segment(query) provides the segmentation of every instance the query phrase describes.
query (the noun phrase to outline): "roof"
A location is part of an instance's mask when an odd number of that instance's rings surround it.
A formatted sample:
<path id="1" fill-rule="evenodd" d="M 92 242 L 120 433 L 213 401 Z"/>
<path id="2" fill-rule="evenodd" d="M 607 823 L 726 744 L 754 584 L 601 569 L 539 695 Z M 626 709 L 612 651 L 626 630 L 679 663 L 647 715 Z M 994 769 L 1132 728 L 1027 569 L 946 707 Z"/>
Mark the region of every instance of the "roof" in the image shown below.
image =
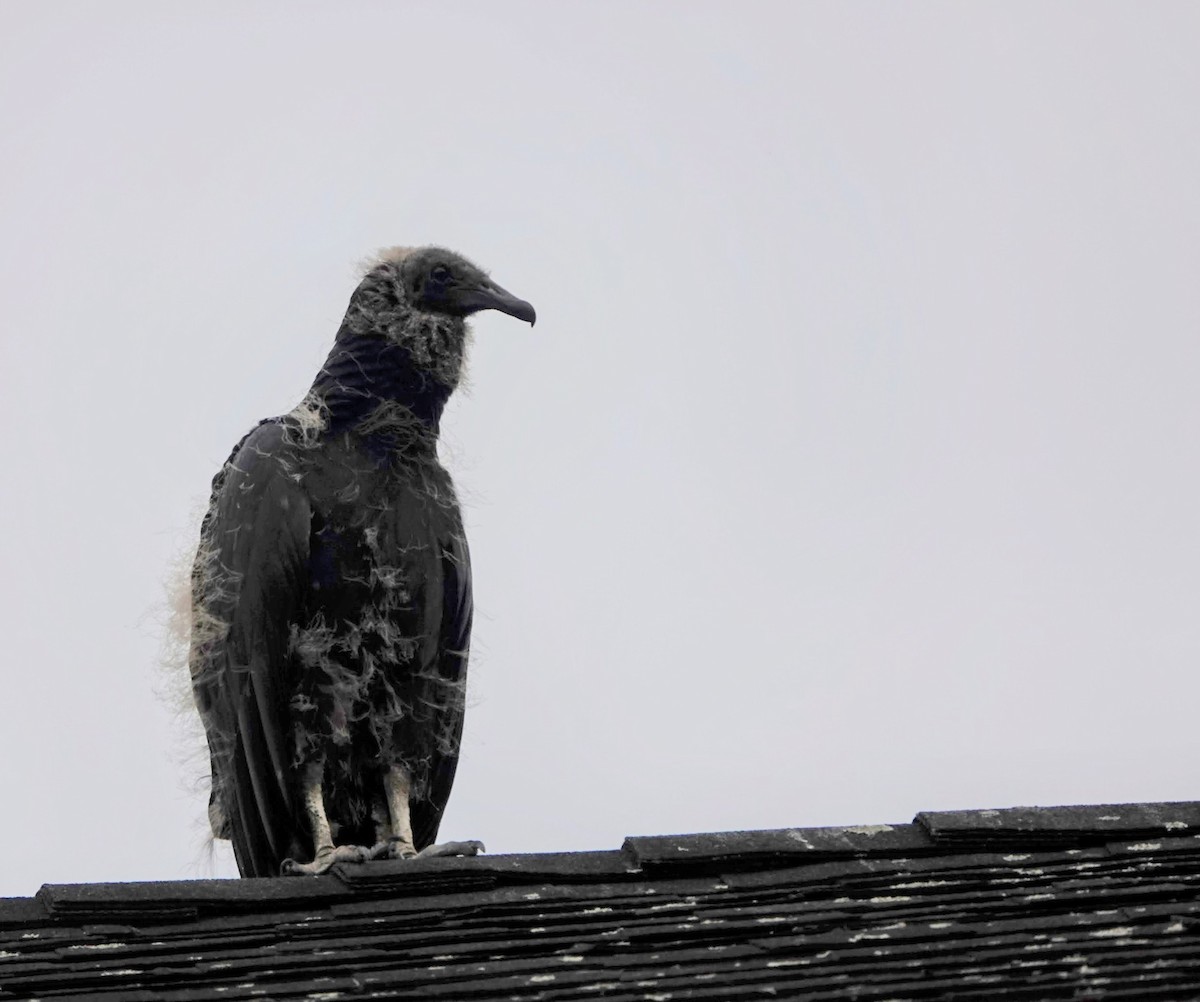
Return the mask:
<path id="1" fill-rule="evenodd" d="M 44 886 L 34 898 L 0 899 L 0 998 L 152 1000 L 406 998 L 432 1000 L 935 999 L 1182 999 L 1200 995 L 1200 802 L 921 813 L 909 824 L 628 838 L 617 851 L 492 856 L 343 865 L 326 877 Z"/>

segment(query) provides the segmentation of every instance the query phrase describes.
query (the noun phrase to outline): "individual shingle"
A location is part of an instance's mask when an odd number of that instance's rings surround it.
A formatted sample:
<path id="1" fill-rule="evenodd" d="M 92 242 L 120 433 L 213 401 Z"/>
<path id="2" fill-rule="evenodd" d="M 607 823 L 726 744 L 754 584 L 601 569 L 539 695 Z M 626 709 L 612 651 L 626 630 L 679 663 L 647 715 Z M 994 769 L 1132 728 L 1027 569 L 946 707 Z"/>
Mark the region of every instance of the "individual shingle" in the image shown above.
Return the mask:
<path id="1" fill-rule="evenodd" d="M 726 870 L 754 869 L 807 862 L 880 856 L 916 855 L 939 851 L 924 827 L 913 824 L 881 825 L 850 827 L 803 828 L 747 832 L 735 832 L 666 836 L 638 836 L 625 839 L 624 850 L 645 872 L 705 870 L 718 863 Z"/>
<path id="2" fill-rule="evenodd" d="M 170 921 L 191 918 L 206 910 L 227 913 L 255 911 L 349 898 L 347 888 L 337 881 L 319 878 L 303 881 L 292 878 L 245 880 L 206 880 L 163 882 L 43 885 L 36 898 L 52 918 L 71 917 L 79 922 L 153 920 Z"/>
<path id="3" fill-rule="evenodd" d="M 35 898 L 0 898 L 0 932 L 6 928 L 15 928 L 36 923 L 46 918 L 46 911 L 42 902 Z"/>
<path id="4" fill-rule="evenodd" d="M 420 895 L 450 893 L 494 887 L 500 884 L 536 884 L 548 882 L 576 883 L 597 882 L 637 874 L 638 868 L 621 852 L 609 851 L 527 855 L 508 855 L 381 861 L 368 866 L 343 864 L 334 868 L 335 876 L 354 890 L 384 891 L 390 895 Z"/>
<path id="5" fill-rule="evenodd" d="M 1191 834 L 1200 831 L 1200 804 L 1189 802 L 1058 807 L 1019 807 L 1006 809 L 919 813 L 915 820 L 940 844 L 1072 846 L 1084 846 L 1120 840 L 1140 840 Z"/>

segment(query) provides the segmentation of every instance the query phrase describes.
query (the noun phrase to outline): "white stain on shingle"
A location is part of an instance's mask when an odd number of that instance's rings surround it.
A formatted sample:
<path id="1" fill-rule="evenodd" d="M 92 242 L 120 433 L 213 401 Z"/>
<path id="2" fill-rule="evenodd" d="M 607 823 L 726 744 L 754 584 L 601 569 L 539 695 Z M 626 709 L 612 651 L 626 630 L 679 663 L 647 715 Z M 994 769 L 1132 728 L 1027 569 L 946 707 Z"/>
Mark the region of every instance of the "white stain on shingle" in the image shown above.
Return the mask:
<path id="1" fill-rule="evenodd" d="M 1131 936 L 1134 932 L 1134 928 L 1126 926 L 1117 927 L 1095 930 L 1091 931 L 1089 935 L 1095 938 L 1114 938 Z"/>
<path id="2" fill-rule="evenodd" d="M 842 829 L 843 833 L 850 834 L 872 836 L 893 831 L 894 827 L 886 824 L 868 825 L 852 827 L 847 827 Z"/>
<path id="3" fill-rule="evenodd" d="M 1128 846 L 1128 850 L 1143 852 L 1159 850 L 1163 847 L 1161 842 L 1144 842 L 1140 843 L 1135 843 Z"/>
<path id="4" fill-rule="evenodd" d="M 1166 927 L 1164 931 L 1167 933 L 1179 933 L 1183 932 L 1184 928 L 1182 921 L 1175 921 Z"/>
<path id="5" fill-rule="evenodd" d="M 1188 823 L 1180 821 L 1168 821 L 1163 826 L 1169 831 L 1177 830 L 1189 827 Z"/>
<path id="6" fill-rule="evenodd" d="M 553 974 L 545 974 L 543 975 L 534 975 L 530 977 L 530 983 L 544 983 L 554 981 L 556 976 Z"/>
<path id="7" fill-rule="evenodd" d="M 695 899 L 688 899 L 683 901 L 672 901 L 650 906 L 649 911 L 657 911 L 673 909 L 694 907 L 696 903 Z"/>

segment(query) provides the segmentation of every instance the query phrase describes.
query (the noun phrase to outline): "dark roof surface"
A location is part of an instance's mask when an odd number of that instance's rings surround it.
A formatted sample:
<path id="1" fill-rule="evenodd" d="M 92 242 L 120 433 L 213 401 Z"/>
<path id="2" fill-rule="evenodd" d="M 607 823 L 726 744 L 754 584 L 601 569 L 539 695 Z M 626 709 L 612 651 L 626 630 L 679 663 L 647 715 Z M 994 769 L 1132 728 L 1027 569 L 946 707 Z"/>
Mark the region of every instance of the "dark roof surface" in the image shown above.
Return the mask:
<path id="1" fill-rule="evenodd" d="M 1200 999 L 1200 802 L 922 813 L 910 824 L 628 838 L 620 851 L 500 856 L 340 866 L 327 877 L 44 886 L 32 899 L 0 899 L 0 997 L 145 1000 L 409 998 L 434 1000 L 933 999 Z"/>

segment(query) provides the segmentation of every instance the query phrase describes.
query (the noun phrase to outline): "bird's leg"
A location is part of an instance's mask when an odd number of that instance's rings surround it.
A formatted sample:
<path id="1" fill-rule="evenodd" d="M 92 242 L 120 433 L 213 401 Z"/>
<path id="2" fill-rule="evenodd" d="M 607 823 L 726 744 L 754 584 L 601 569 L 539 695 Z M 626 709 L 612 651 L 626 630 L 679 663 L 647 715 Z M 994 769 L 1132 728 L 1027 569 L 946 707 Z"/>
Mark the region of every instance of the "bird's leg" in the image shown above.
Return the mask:
<path id="1" fill-rule="evenodd" d="M 284 860 L 280 868 L 283 875 L 317 875 L 325 873 L 337 862 L 361 862 L 369 857 L 369 851 L 360 846 L 334 846 L 330 826 L 324 804 L 322 785 L 324 768 L 324 759 L 306 764 L 302 777 L 302 796 L 305 813 L 308 819 L 314 848 L 314 858 L 311 862 L 302 864 L 290 859 Z"/>
<path id="2" fill-rule="evenodd" d="M 411 825 L 410 808 L 411 778 L 402 765 L 394 764 L 385 775 L 384 781 L 387 803 L 391 821 L 386 850 L 378 854 L 394 859 L 425 858 L 443 856 L 473 856 L 484 851 L 484 844 L 478 841 L 452 842 L 430 845 L 419 851 L 415 847 Z"/>
<path id="3" fill-rule="evenodd" d="M 414 858 L 417 854 L 412 835 L 410 812 L 411 779 L 404 767 L 395 763 L 385 774 L 384 783 L 388 809 L 391 820 L 391 830 L 388 840 L 388 849 L 387 854 L 389 858 Z"/>
<path id="4" fill-rule="evenodd" d="M 378 850 L 392 838 L 392 830 L 389 810 L 383 797 L 380 793 L 373 799 L 372 808 L 372 818 L 375 824 L 376 840 L 377 844 L 373 850 L 373 859 L 380 854 Z"/>

